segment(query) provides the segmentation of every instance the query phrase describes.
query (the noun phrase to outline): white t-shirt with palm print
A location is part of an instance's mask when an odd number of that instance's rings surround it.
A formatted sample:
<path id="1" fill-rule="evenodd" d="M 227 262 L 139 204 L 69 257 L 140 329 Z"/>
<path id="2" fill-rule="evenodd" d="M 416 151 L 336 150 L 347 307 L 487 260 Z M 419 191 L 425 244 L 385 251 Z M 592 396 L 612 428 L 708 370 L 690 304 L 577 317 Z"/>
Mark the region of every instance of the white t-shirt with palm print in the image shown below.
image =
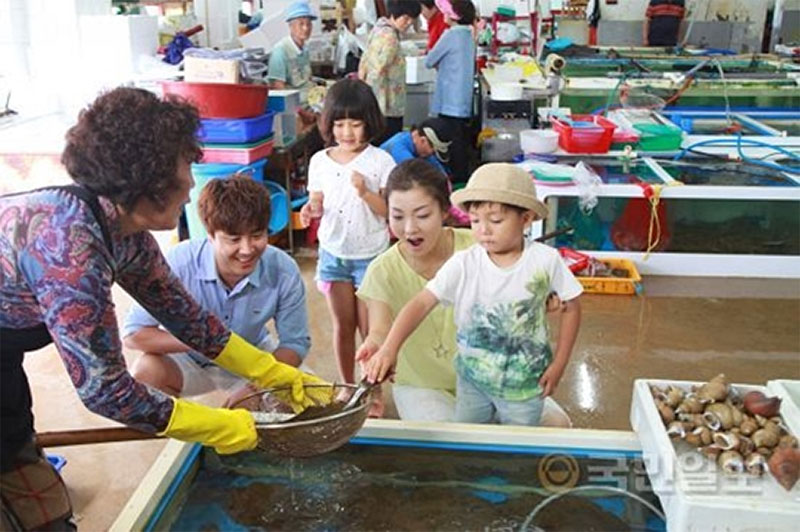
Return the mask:
<path id="1" fill-rule="evenodd" d="M 507 400 L 528 400 L 540 394 L 538 381 L 552 359 L 546 315 L 546 299 L 551 292 L 556 292 L 563 302 L 579 297 L 583 289 L 554 248 L 535 242 L 526 244 L 524 251 L 515 264 L 503 269 L 492 262 L 486 250 L 477 244 L 452 256 L 426 286 L 442 304 L 454 306 L 458 351 L 455 370 L 489 395 Z"/>

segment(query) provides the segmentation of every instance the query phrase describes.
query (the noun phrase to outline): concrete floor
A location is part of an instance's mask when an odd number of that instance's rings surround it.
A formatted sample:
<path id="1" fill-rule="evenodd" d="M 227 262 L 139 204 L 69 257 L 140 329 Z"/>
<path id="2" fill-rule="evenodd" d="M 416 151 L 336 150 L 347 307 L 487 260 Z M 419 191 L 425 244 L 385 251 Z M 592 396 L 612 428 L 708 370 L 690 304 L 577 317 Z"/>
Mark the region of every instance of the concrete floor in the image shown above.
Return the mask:
<path id="1" fill-rule="evenodd" d="M 779 281 L 722 279 L 718 280 L 647 278 L 644 295 L 638 297 L 618 296 L 583 296 L 583 323 L 573 356 L 555 396 L 572 418 L 575 427 L 630 430 L 628 419 L 633 379 L 641 377 L 692 380 L 707 379 L 722 371 L 734 382 L 762 384 L 773 378 L 800 378 L 800 281 Z M 64 455 L 68 461 L 63 473 L 71 492 L 79 527 L 84 530 L 105 530 L 111 524 L 164 445 L 164 441 L 145 441 L 56 448 L 48 451 Z M 27 357 L 26 366 L 33 386 L 37 431 L 49 431 L 106 426 L 114 424 L 87 411 L 80 402 L 53 347 L 49 347 Z M 338 378 L 330 344 L 330 323 L 324 299 L 313 286 L 314 258 L 298 258 L 307 287 L 313 346 L 308 361 L 316 373 L 329 380 Z M 130 304 L 130 298 L 115 286 L 118 315 L 122 318 Z M 397 416 L 390 400 L 386 417 Z M 125 355 L 130 364 L 138 354 L 132 352 Z"/>

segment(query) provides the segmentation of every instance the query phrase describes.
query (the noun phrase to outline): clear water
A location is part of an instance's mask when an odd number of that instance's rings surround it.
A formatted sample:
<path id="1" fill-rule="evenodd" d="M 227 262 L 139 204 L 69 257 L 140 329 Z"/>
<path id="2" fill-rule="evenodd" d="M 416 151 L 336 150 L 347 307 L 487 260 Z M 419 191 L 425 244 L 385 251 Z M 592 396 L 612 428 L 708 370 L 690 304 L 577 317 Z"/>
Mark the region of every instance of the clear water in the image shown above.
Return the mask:
<path id="1" fill-rule="evenodd" d="M 662 225 L 662 237 L 657 246 L 656 251 L 683 253 L 753 254 L 795 256 L 800 254 L 800 201 L 785 201 L 669 198 L 661 201 L 660 218 Z M 558 215 L 557 224 L 559 228 L 570 224 L 575 230 L 572 234 L 559 237 L 556 245 L 573 247 L 584 250 L 625 251 L 643 251 L 647 248 L 650 219 L 650 205 L 643 199 L 601 197 L 597 206 L 590 214 L 583 213 L 578 206 L 576 197 L 559 197 L 548 200 L 556 203 Z"/>
<path id="2" fill-rule="evenodd" d="M 604 454 L 593 458 L 564 455 L 524 454 L 511 451 L 496 452 L 369 445 L 349 445 L 328 455 L 306 460 L 271 458 L 255 452 L 224 458 L 222 464 L 202 467 L 189 487 L 175 519 L 170 524 L 160 523 L 155 528 L 178 530 L 327 530 L 458 530 L 517 531 L 536 505 L 559 490 L 572 486 L 615 486 L 637 494 L 658 507 L 657 499 L 653 494 L 639 458 Z M 641 503 L 609 491 L 594 490 L 560 498 L 537 513 L 531 524 L 549 530 L 664 530 L 664 523 Z"/>
<path id="3" fill-rule="evenodd" d="M 733 186 L 795 187 L 798 183 L 777 170 L 749 164 L 743 164 L 735 162 L 693 163 L 659 161 L 660 165 L 676 180 L 688 185 Z M 790 161 L 777 161 L 781 164 L 788 165 Z M 796 167 L 800 173 L 800 166 Z"/>
<path id="4" fill-rule="evenodd" d="M 656 175 L 648 165 L 642 162 L 635 162 L 624 164 L 611 165 L 604 163 L 596 163 L 588 160 L 589 164 L 605 184 L 629 184 L 644 183 L 659 184 L 664 183 L 662 179 Z"/>

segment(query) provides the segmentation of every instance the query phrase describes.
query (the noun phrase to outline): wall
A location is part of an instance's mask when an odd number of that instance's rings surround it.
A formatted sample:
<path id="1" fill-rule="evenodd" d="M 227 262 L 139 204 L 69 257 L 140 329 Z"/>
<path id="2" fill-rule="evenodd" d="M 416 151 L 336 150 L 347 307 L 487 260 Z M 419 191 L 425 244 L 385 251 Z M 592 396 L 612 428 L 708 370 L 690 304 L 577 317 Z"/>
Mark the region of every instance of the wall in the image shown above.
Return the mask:
<path id="1" fill-rule="evenodd" d="M 238 39 L 237 46 L 263 48 L 268 53 L 279 40 L 288 35 L 288 26 L 284 19 L 285 15 L 285 11 L 294 0 L 269 0 L 269 8 L 264 10 L 264 20 L 258 28 L 250 32 Z M 320 19 L 313 21 L 312 36 L 321 34 L 321 28 Z M 320 0 L 309 0 L 312 10 L 319 16 L 319 8 Z"/>
<path id="2" fill-rule="evenodd" d="M 73 112 L 96 94 L 96 87 L 88 87 L 83 76 L 81 38 L 79 29 L 81 16 L 108 15 L 111 11 L 111 0 L 0 0 L 0 70 L 3 74 L 2 83 L 12 90 L 11 108 L 27 116 L 34 116 L 63 111 Z"/>
<path id="3" fill-rule="evenodd" d="M 695 19 L 687 44 L 699 46 L 709 46 L 729 48 L 744 52 L 759 51 L 768 8 L 774 6 L 774 0 L 687 0 L 687 15 L 684 22 L 684 33 L 688 27 L 691 20 Z M 599 0 L 601 8 L 601 19 L 598 29 L 599 44 L 637 45 L 641 44 L 641 29 L 648 0 L 620 0 L 614 5 L 607 5 L 604 0 Z"/>

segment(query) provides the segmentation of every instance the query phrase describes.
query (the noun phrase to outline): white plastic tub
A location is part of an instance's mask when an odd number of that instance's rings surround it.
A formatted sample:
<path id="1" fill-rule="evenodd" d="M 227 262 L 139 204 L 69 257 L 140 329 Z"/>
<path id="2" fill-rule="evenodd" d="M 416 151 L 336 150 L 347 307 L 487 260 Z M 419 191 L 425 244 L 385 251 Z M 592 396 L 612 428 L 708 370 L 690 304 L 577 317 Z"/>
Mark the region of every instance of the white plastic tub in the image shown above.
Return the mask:
<path id="1" fill-rule="evenodd" d="M 800 482 L 789 493 L 781 487 L 770 473 L 758 478 L 745 473 L 738 475 L 724 475 L 715 463 L 683 442 L 673 443 L 667 435 L 651 394 L 650 385 L 662 387 L 673 385 L 688 391 L 700 382 L 637 379 L 634 384 L 631 412 L 631 424 L 641 443 L 645 465 L 654 492 L 658 495 L 667 518 L 668 531 L 756 531 L 797 530 L 800 523 Z M 781 413 L 789 428 L 796 436 L 800 421 L 782 404 Z M 749 385 L 732 384 L 742 394 L 755 390 L 771 393 L 766 387 Z"/>
<path id="2" fill-rule="evenodd" d="M 510 101 L 521 100 L 523 96 L 523 88 L 519 83 L 505 82 L 493 83 L 491 86 L 491 99 L 495 101 Z"/>
<path id="3" fill-rule="evenodd" d="M 523 153 L 546 154 L 556 151 L 558 144 L 559 134 L 552 130 L 537 130 L 531 129 L 519 131 L 520 145 Z"/>

